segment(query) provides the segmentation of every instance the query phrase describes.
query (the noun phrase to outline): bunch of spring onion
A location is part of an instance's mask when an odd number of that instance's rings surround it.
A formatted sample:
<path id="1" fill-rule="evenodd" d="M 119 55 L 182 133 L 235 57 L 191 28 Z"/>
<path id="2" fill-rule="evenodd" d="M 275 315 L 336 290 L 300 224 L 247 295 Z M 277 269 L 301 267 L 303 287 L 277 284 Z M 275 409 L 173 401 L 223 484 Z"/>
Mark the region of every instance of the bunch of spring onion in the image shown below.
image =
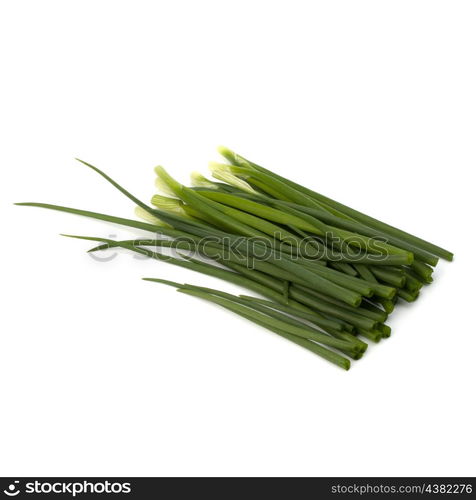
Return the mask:
<path id="1" fill-rule="evenodd" d="M 67 207 L 40 203 L 19 203 L 77 214 L 152 232 L 151 238 L 119 241 L 96 237 L 70 236 L 100 243 L 89 252 L 118 247 L 236 284 L 258 295 L 232 295 L 219 290 L 153 278 L 143 279 L 172 286 L 180 292 L 215 303 L 307 349 L 345 369 L 350 369 L 350 359 L 361 359 L 368 346 L 367 341 L 377 342 L 390 336 L 391 328 L 385 323 L 399 301 L 414 302 L 423 286 L 432 282 L 432 273 L 440 257 L 451 261 L 453 256 L 449 251 L 373 218 L 274 173 L 221 146 L 218 150 L 229 163 L 210 163 L 213 181 L 197 173 L 192 173 L 192 187 L 186 187 L 175 180 L 161 167 L 156 168 L 157 186 L 162 194 L 153 195 L 150 205 L 141 201 L 96 167 L 79 160 L 94 170 L 135 203 L 140 221 Z M 163 247 L 175 248 L 178 258 L 160 252 Z"/>

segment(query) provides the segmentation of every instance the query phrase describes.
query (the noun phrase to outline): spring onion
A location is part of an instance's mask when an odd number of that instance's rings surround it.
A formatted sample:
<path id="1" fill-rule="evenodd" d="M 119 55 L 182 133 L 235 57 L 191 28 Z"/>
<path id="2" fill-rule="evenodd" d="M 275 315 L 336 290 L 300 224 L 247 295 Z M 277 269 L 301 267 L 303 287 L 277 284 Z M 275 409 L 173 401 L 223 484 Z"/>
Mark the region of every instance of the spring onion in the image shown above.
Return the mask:
<path id="1" fill-rule="evenodd" d="M 84 161 L 79 161 L 102 177 L 133 203 L 138 220 L 64 206 L 33 202 L 17 204 L 49 209 L 87 217 L 147 232 L 149 236 L 125 240 L 116 240 L 92 236 L 63 235 L 97 243 L 89 252 L 98 252 L 115 247 L 232 283 L 258 295 L 233 295 L 220 290 L 154 278 L 143 279 L 175 287 L 179 292 L 214 303 L 307 349 L 342 368 L 349 369 L 351 361 L 363 357 L 369 341 L 376 343 L 390 336 L 389 316 L 400 301 L 415 302 L 426 284 L 433 282 L 433 271 L 440 258 L 452 260 L 453 254 L 443 248 L 362 213 L 260 166 L 221 146 L 218 150 L 230 164 L 212 162 L 209 166 L 215 181 L 193 172 L 191 188 L 179 183 L 162 167 L 156 167 L 156 185 L 161 192 L 152 196 L 150 205 L 142 201 L 98 168 Z M 162 253 L 165 248 L 176 249 L 178 257 Z"/>

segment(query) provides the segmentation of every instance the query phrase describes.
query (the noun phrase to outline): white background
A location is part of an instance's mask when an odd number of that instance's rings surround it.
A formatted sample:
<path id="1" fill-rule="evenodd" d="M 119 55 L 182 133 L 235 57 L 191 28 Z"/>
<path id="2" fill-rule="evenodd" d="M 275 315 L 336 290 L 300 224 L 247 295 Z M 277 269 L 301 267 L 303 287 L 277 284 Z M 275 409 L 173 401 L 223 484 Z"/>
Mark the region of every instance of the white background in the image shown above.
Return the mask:
<path id="1" fill-rule="evenodd" d="M 129 1 L 14 1 L 2 1 L 0 11 L 1 81 L 1 205 L 2 209 L 0 374 L 2 407 L 0 417 L 0 475 L 332 475 L 475 475 L 475 341 L 474 310 L 475 256 L 474 191 L 476 112 L 476 4 L 470 1 Z M 12 206 L 14 201 L 44 201 L 131 217 L 134 207 L 95 174 L 72 159 L 77 156 L 101 167 L 145 200 L 154 193 L 153 166 L 162 164 L 184 183 L 193 169 L 205 172 L 220 143 L 280 173 L 456 252 L 455 262 L 438 265 L 434 282 L 411 307 L 402 305 L 390 320 L 394 333 L 345 372 L 298 347 L 223 310 L 139 278 L 156 276 L 237 291 L 231 285 L 174 267 L 121 254 L 109 262 L 97 262 L 85 253 L 90 244 L 60 237 L 59 233 L 130 237 L 127 229 L 70 215 Z"/>

